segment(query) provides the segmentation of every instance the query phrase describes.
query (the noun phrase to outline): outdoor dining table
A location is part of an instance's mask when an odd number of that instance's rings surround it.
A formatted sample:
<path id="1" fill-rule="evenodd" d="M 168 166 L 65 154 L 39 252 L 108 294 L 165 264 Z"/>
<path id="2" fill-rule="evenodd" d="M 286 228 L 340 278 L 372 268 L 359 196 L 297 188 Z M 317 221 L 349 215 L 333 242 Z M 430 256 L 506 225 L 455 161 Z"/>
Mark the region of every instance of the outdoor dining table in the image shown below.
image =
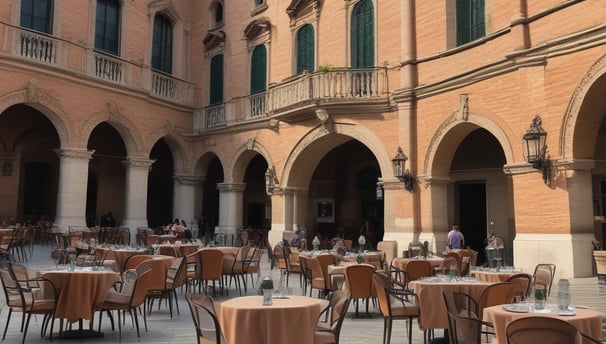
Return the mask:
<path id="1" fill-rule="evenodd" d="M 484 308 L 483 319 L 493 324 L 494 329 L 498 343 L 507 344 L 506 332 L 506 328 L 509 323 L 514 320 L 523 317 L 535 316 L 554 317 L 568 322 L 575 326 L 579 331 L 601 341 L 602 337 L 602 316 L 601 312 L 591 309 L 585 308 L 577 308 L 572 311 L 564 313 L 567 315 L 559 315 L 556 305 L 546 305 L 544 309 L 540 311 L 534 310 L 533 304 L 527 303 L 507 305 L 498 305 Z M 591 343 L 584 339 L 578 343 Z"/>
<path id="2" fill-rule="evenodd" d="M 258 343 L 271 344 L 281 344 L 285 343 L 296 344 L 313 344 L 316 325 L 321 311 L 327 304 L 327 300 L 302 296 L 289 296 L 285 298 L 273 298 L 273 305 L 262 305 L 262 296 L 244 296 L 234 298 L 223 302 L 217 305 L 220 324 L 227 344 L 254 344 Z"/>
<path id="3" fill-rule="evenodd" d="M 507 268 L 501 269 L 497 272 L 495 268 L 488 268 L 484 269 L 479 269 L 473 270 L 469 273 L 478 280 L 489 282 L 504 282 L 513 275 L 521 272 L 517 270 L 511 268 Z"/>
<path id="4" fill-rule="evenodd" d="M 134 255 L 146 253 L 145 249 L 132 248 L 122 247 L 107 247 L 99 246 L 94 249 L 104 252 L 103 253 L 104 260 L 112 260 L 116 262 L 117 267 L 118 271 L 122 272 L 124 266 L 124 262 L 130 257 Z"/>
<path id="5" fill-rule="evenodd" d="M 55 311 L 55 318 L 65 319 L 70 323 L 85 320 L 92 320 L 94 312 L 100 309 L 111 287 L 119 280 L 119 276 L 116 272 L 90 267 L 82 268 L 78 267 L 71 271 L 69 269 L 41 271 L 37 273 L 52 282 L 58 293 L 58 298 Z M 65 336 L 96 336 L 101 334 L 92 331 L 92 323 L 90 323 L 91 330 L 85 331 L 81 328 L 76 331 L 62 333 Z"/>
<path id="6" fill-rule="evenodd" d="M 473 278 L 467 277 L 459 278 L 451 280 L 447 277 L 435 276 L 409 282 L 409 287 L 417 294 L 420 310 L 419 325 L 422 330 L 433 329 L 448 329 L 448 317 L 442 294 L 443 291 L 463 292 L 469 295 L 475 300 L 479 300 L 482 293 L 491 283 L 477 280 Z"/>

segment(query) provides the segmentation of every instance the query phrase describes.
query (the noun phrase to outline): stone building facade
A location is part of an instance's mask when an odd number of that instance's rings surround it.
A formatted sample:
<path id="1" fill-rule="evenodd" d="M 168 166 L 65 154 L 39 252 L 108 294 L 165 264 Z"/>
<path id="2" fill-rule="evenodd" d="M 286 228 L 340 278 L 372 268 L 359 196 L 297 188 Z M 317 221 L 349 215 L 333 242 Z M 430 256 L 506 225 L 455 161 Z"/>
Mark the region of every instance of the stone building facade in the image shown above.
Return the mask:
<path id="1" fill-rule="evenodd" d="M 268 228 L 270 243 L 280 241 L 284 233 L 304 224 L 309 240 L 318 232 L 327 239 L 339 234 L 355 240 L 363 232 L 373 245 L 380 240 L 397 240 L 400 253 L 410 242 L 427 242 L 434 253 L 443 250 L 450 225 L 459 223 L 468 245 L 482 251 L 485 237 L 492 232 L 505 240 L 505 262 L 530 272 L 536 263 L 555 262 L 558 275 L 579 277 L 593 275 L 591 249 L 602 245 L 605 185 L 606 103 L 605 4 L 598 0 L 549 0 L 527 1 L 463 0 L 429 1 L 399 0 L 148 0 L 136 1 L 8 0 L 0 9 L 0 218 L 22 222 L 48 217 L 61 229 L 97 222 L 100 216 L 111 210 L 121 226 L 130 228 L 163 226 L 177 217 L 194 224 L 204 214 L 226 239 L 244 228 Z M 545 147 L 534 164 L 523 138 L 535 120 L 547 135 Z M 400 148 L 405 164 L 401 174 L 394 171 L 394 159 Z"/>

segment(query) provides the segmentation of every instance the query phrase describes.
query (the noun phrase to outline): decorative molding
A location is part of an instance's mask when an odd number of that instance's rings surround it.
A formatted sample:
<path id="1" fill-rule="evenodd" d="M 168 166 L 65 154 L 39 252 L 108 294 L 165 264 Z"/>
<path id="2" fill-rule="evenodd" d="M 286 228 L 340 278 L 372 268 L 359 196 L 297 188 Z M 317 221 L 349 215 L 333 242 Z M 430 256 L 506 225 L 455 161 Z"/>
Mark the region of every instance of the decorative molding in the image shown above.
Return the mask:
<path id="1" fill-rule="evenodd" d="M 221 193 L 226 192 L 242 192 L 246 189 L 246 184 L 244 183 L 217 183 L 217 188 Z"/>
<path id="2" fill-rule="evenodd" d="M 174 179 L 182 185 L 201 185 L 204 179 L 197 176 L 181 175 L 178 175 L 174 176 Z"/>
<path id="3" fill-rule="evenodd" d="M 89 160 L 91 159 L 94 152 L 94 150 L 83 149 L 77 148 L 59 148 L 61 149 L 56 149 L 54 150 L 57 155 L 58 155 L 60 159 L 68 158 L 75 159 L 84 159 Z"/>
<path id="4" fill-rule="evenodd" d="M 226 37 L 226 35 L 224 31 L 220 30 L 215 30 L 217 31 L 208 31 L 208 32 L 204 38 L 203 41 L 204 46 L 207 53 L 211 51 L 213 49 L 219 47 L 223 47 L 225 43 Z"/>
<path id="5" fill-rule="evenodd" d="M 468 120 L 469 112 L 469 106 L 468 101 L 469 99 L 468 94 L 460 94 L 459 97 L 459 105 L 458 109 L 454 112 L 452 114 L 455 118 L 459 118 L 464 121 L 466 122 Z"/>
<path id="6" fill-rule="evenodd" d="M 136 167 L 147 168 L 151 168 L 152 164 L 156 161 L 155 159 L 149 160 L 151 159 L 141 158 L 128 158 L 122 161 L 122 165 L 127 168 Z"/>

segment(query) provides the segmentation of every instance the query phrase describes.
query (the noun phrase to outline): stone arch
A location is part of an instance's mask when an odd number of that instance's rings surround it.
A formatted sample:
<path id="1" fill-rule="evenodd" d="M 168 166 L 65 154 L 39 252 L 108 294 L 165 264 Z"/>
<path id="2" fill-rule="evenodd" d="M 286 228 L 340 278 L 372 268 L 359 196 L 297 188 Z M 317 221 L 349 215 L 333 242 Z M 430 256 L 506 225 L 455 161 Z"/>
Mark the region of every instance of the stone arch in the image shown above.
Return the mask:
<path id="1" fill-rule="evenodd" d="M 393 170 L 390 156 L 388 155 L 387 151 L 396 151 L 397 146 L 387 150 L 383 143 L 375 133 L 365 127 L 355 125 L 334 123 L 332 130 L 328 130 L 323 126 L 319 126 L 313 129 L 298 142 L 287 159 L 282 174 L 281 172 L 283 186 L 307 188 L 307 187 L 315 168 L 324 155 L 333 148 L 352 139 L 357 140 L 367 147 L 374 154 L 379 166 L 383 180 L 388 177 L 393 179 Z M 310 148 L 314 145 L 313 154 Z"/>
<path id="2" fill-rule="evenodd" d="M 194 161 L 194 175 L 197 177 L 205 178 L 207 172 L 209 168 L 210 164 L 214 158 L 217 158 L 223 170 L 225 171 L 225 165 L 220 155 L 215 152 L 211 150 L 205 150 L 198 156 L 191 159 Z"/>
<path id="3" fill-rule="evenodd" d="M 463 138 L 472 131 L 479 128 L 483 128 L 492 134 L 500 144 L 505 156 L 506 161 L 509 165 L 514 162 L 514 155 L 508 137 L 505 132 L 499 125 L 489 118 L 478 114 L 469 113 L 466 120 L 457 117 L 457 113 L 453 113 L 439 127 L 432 138 L 428 147 L 423 166 L 423 173 L 426 178 L 447 176 L 450 168 L 448 164 L 451 160 L 441 159 L 437 157 L 452 156 Z"/>
<path id="4" fill-rule="evenodd" d="M 127 116 L 123 115 L 117 105 L 117 104 L 108 101 L 106 109 L 94 114 L 82 127 L 81 132 L 84 138 L 88 139 L 96 126 L 103 122 L 107 122 L 118 131 L 124 142 L 127 152 L 127 157 L 139 157 L 146 156 L 142 139 L 139 133 L 138 128 Z"/>
<path id="5" fill-rule="evenodd" d="M 32 79 L 26 87 L 8 94 L 0 98 L 0 114 L 13 105 L 24 104 L 33 108 L 45 115 L 53 125 L 59 138 L 61 147 L 70 147 L 77 143 L 73 142 L 74 138 L 69 136 L 71 132 L 75 132 L 73 128 L 68 128 L 70 121 L 66 120 L 67 116 L 61 107 L 59 101 L 47 93 L 37 87 L 37 79 Z"/>
<path id="6" fill-rule="evenodd" d="M 225 174 L 226 182 L 242 182 L 245 174 L 247 165 L 256 154 L 261 154 L 269 166 L 273 166 L 273 162 L 267 149 L 261 144 L 254 139 L 250 139 L 245 145 L 240 146 L 234 154 L 227 171 L 230 171 Z"/>
<path id="7" fill-rule="evenodd" d="M 581 130 L 579 126 L 583 125 L 583 128 L 598 130 L 599 123 L 579 123 L 579 117 L 582 113 L 581 109 L 590 92 L 597 83 L 606 82 L 606 54 L 600 57 L 589 69 L 580 81 L 572 95 L 570 101 L 563 117 L 563 122 L 561 127 L 559 147 L 560 155 L 563 160 L 572 160 L 579 153 L 575 151 L 574 132 Z M 602 117 L 597 120 L 601 121 Z M 585 135 L 587 133 L 583 130 Z M 580 156 L 582 159 L 584 156 Z"/>
<path id="8" fill-rule="evenodd" d="M 175 133 L 174 128 L 174 123 L 169 121 L 165 127 L 152 134 L 150 138 L 149 145 L 146 149 L 149 155 L 153 147 L 159 140 L 164 139 L 168 145 L 173 155 L 175 165 L 174 167 L 175 171 L 180 171 L 186 173 L 190 172 L 193 173 L 194 167 L 190 157 L 192 156 L 190 146 L 183 138 Z"/>

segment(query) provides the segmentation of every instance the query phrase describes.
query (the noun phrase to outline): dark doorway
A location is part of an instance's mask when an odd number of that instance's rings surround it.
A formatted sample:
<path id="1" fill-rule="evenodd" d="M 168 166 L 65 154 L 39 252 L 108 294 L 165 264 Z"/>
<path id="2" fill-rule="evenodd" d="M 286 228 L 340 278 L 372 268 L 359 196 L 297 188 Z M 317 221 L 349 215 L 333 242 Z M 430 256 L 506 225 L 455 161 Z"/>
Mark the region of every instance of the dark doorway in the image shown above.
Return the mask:
<path id="1" fill-rule="evenodd" d="M 263 203 L 250 203 L 248 206 L 248 214 L 247 225 L 255 229 L 260 229 L 264 228 L 265 206 Z"/>
<path id="2" fill-rule="evenodd" d="M 151 159 L 156 160 L 152 166 L 148 179 L 147 214 L 148 222 L 150 227 L 160 227 L 172 223 L 173 219 L 173 201 L 174 185 L 173 174 L 174 164 L 172 152 L 165 140 L 160 140 L 154 146 L 150 154 Z"/>
<path id="3" fill-rule="evenodd" d="M 24 200 L 24 214 L 26 219 L 36 219 L 41 215 L 51 213 L 49 205 L 50 203 L 51 178 L 53 174 L 52 171 L 52 166 L 50 163 L 40 162 L 31 162 L 26 164 L 25 175 Z"/>
<path id="4" fill-rule="evenodd" d="M 480 253 L 476 264 L 481 265 L 485 262 L 484 249 L 484 241 L 486 237 L 486 226 L 487 222 L 486 207 L 486 187 L 484 182 L 465 182 L 455 184 L 458 196 L 458 220 L 461 230 L 465 237 L 465 244 Z"/>

